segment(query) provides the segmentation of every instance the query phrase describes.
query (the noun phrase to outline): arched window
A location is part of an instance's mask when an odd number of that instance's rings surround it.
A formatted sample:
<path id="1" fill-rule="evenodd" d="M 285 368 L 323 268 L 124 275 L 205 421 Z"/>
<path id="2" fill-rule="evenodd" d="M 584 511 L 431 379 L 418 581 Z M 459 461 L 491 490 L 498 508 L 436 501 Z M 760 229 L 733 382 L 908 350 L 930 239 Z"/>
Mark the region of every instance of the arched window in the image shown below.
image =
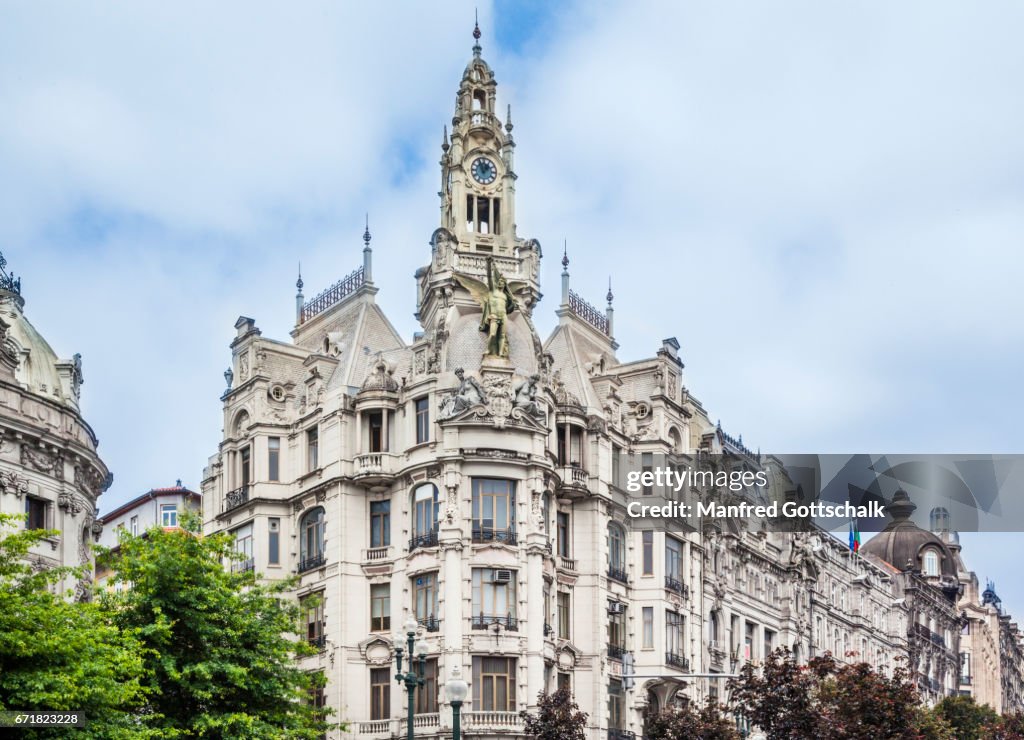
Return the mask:
<path id="1" fill-rule="evenodd" d="M 324 550 L 324 529 L 325 523 L 324 508 L 316 507 L 303 515 L 300 521 L 299 531 L 300 537 L 300 561 L 299 568 L 300 572 L 322 565 L 325 561 Z"/>
<path id="2" fill-rule="evenodd" d="M 629 579 L 626 573 L 626 548 L 625 531 L 618 523 L 610 522 L 608 526 L 609 570 L 609 577 L 625 582 Z"/>
<path id="3" fill-rule="evenodd" d="M 938 553 L 934 550 L 929 549 L 924 553 L 923 562 L 923 572 L 925 576 L 932 576 L 937 577 L 939 574 L 939 560 Z"/>
<path id="4" fill-rule="evenodd" d="M 413 534 L 408 550 L 413 551 L 417 547 L 437 546 L 438 506 L 438 489 L 433 483 L 425 483 L 416 487 L 413 492 L 412 501 Z"/>

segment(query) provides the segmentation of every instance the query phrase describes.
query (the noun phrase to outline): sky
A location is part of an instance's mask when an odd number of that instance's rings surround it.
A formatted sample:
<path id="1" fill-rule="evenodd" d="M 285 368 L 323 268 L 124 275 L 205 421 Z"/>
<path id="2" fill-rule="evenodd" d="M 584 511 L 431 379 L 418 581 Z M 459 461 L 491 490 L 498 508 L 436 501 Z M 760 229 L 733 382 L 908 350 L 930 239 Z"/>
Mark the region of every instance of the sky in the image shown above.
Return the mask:
<path id="1" fill-rule="evenodd" d="M 471 46 L 474 8 L 479 12 L 484 57 L 497 72 L 499 105 L 511 104 L 516 138 L 518 233 L 543 243 L 545 293 L 535 319 L 543 335 L 553 327 L 562 247 L 567 245 L 573 289 L 600 307 L 612 276 L 620 360 L 650 356 L 667 336 L 679 338 L 689 391 L 747 445 L 771 452 L 1014 453 L 1022 450 L 1024 238 L 1024 45 L 1018 43 L 1024 8 L 1019 2 L 680 2 L 268 3 L 264 2 L 91 4 L 0 2 L 0 248 L 23 283 L 27 315 L 62 357 L 84 356 L 83 411 L 116 478 L 101 511 L 179 478 L 195 490 L 222 434 L 221 395 L 237 316 L 252 316 L 266 336 L 286 339 L 294 321 L 294 284 L 300 260 L 307 298 L 360 265 L 364 219 L 369 214 L 379 302 L 404 337 L 415 332 L 413 271 L 429 259 L 428 239 L 438 224 L 440 141 Z M 967 564 L 996 583 L 1006 604 L 1024 615 L 1024 591 L 1012 569 L 1024 539 L 1017 535 L 964 536 Z"/>

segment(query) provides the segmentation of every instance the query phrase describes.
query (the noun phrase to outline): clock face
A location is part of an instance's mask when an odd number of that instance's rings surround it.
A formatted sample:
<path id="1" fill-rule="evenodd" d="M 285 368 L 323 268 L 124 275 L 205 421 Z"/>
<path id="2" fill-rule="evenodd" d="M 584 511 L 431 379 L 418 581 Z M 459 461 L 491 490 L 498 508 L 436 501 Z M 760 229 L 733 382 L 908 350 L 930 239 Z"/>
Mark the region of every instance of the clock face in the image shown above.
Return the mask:
<path id="1" fill-rule="evenodd" d="M 497 169 L 494 163 L 485 157 L 479 157 L 472 162 L 471 172 L 475 180 L 482 184 L 490 184 L 496 179 L 497 173 Z"/>

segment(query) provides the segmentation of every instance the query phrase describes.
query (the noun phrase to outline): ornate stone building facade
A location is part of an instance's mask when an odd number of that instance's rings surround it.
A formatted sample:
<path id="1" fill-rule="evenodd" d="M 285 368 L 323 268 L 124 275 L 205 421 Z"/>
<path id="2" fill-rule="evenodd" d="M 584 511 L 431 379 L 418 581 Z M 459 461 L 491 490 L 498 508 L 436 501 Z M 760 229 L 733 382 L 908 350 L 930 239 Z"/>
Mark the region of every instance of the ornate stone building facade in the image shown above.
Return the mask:
<path id="1" fill-rule="evenodd" d="M 0 512 L 26 515 L 25 527 L 57 530 L 58 534 L 48 538 L 29 555 L 38 568 L 92 564 L 92 545 L 99 537 L 102 527 L 96 519 L 96 500 L 109 486 L 113 477 L 98 455 L 96 435 L 80 414 L 79 399 L 83 376 L 80 355 L 62 361 L 26 318 L 20 280 L 6 272 L 6 261 L 0 256 L 0 447 Z M 61 589 L 74 589 L 78 598 L 85 598 L 89 592 L 89 580 L 61 582 Z"/>
<path id="2" fill-rule="evenodd" d="M 369 229 L 364 235 L 363 266 L 308 301 L 299 287 L 291 342 L 264 337 L 252 318 L 239 317 L 223 401 L 224 438 L 203 474 L 204 531 L 233 531 L 241 559 L 231 564 L 273 580 L 297 573 L 307 639 L 322 650 L 302 663 L 329 678 L 321 699 L 348 722 L 350 734 L 381 739 L 405 731 L 404 690 L 395 684 L 393 635 L 411 614 L 430 644 L 426 685 L 416 694 L 416 733 L 436 736 L 451 725 L 442 685 L 457 666 L 472 686 L 462 725 L 475 736 L 515 734 L 521 726 L 517 711 L 534 705 L 538 691 L 568 684 L 590 719 L 591 737 L 627 738 L 641 733 L 644 706 L 725 693 L 721 677 L 781 646 L 804 658 L 828 651 L 847 661 L 864 658 L 890 671 L 899 656 L 915 655 L 922 685 L 932 697 L 956 691 L 957 628 L 940 648 L 930 635 L 943 635 L 958 618 L 941 587 L 886 560 L 857 556 L 825 531 L 786 535 L 755 524 L 718 523 L 700 531 L 644 531 L 629 524 L 623 466 L 646 467 L 656 456 L 681 466 L 704 454 L 723 455 L 755 469 L 774 465 L 722 431 L 685 385 L 678 341 L 669 338 L 647 359 L 623 362 L 617 355 L 611 289 L 601 311 L 570 290 L 569 259 L 564 255 L 557 327 L 544 342 L 531 319 L 540 297 L 541 244 L 516 234 L 514 144 L 510 114 L 499 119 L 494 76 L 476 44 L 458 89 L 451 131 L 443 132 L 440 167 L 440 225 L 431 236 L 429 262 L 415 272 L 420 332 L 407 344 L 376 305 Z M 767 486 L 740 494 L 754 501 L 799 497 L 783 474 L 773 473 Z M 935 615 L 927 637 L 914 627 L 925 613 Z"/>

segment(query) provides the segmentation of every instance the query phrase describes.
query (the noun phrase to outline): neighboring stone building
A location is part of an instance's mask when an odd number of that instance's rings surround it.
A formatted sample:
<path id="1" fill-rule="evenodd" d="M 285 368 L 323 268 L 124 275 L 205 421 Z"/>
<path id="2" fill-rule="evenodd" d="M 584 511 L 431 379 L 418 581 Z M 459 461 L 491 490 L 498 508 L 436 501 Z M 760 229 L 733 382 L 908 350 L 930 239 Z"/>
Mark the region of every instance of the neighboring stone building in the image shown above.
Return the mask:
<path id="1" fill-rule="evenodd" d="M 424 736 L 447 732 L 451 719 L 441 686 L 457 665 L 471 685 L 463 726 L 475 737 L 515 734 L 520 729 L 518 710 L 534 706 L 538 691 L 568 685 L 589 717 L 591 737 L 626 738 L 642 732 L 643 707 L 724 692 L 722 680 L 694 674 L 726 674 L 778 647 L 790 647 L 802 660 L 829 651 L 844 661 L 866 659 L 890 672 L 899 656 L 911 655 L 925 690 L 933 698 L 957 689 L 957 610 L 941 577 L 904 571 L 904 560 L 862 558 L 826 532 L 780 533 L 755 524 L 720 523 L 702 531 L 643 531 L 629 525 L 623 466 L 649 467 L 656 457 L 683 466 L 708 453 L 753 468 L 776 466 L 721 430 L 685 386 L 678 341 L 666 339 L 651 358 L 624 363 L 616 355 L 611 289 L 603 312 L 570 290 L 569 257 L 564 255 L 557 328 L 542 342 L 531 319 L 540 296 L 541 243 L 516 235 L 513 125 L 496 116 L 496 83 L 476 44 L 459 86 L 450 136 L 446 128 L 441 145 L 441 225 L 431 235 L 429 263 L 416 271 L 417 316 L 423 328 L 407 345 L 376 304 L 369 230 L 364 234 L 363 266 L 307 302 L 300 277 L 291 342 L 263 337 L 253 318 L 238 318 L 223 403 L 223 439 L 203 474 L 204 531 L 233 531 L 243 558 L 231 567 L 252 567 L 267 580 L 297 574 L 307 639 L 322 651 L 301 664 L 329 678 L 322 699 L 349 723 L 349 734 L 382 740 L 405 730 L 404 689 L 395 684 L 392 636 L 412 613 L 430 643 L 426 686 L 417 694 L 415 727 Z M 736 494 L 756 502 L 801 496 L 776 470 L 765 487 Z M 876 537 L 886 556 L 909 529 L 901 525 Z"/>
<path id="2" fill-rule="evenodd" d="M 110 549 L 115 555 L 119 547 L 119 539 L 122 529 L 133 535 L 143 535 L 150 527 L 179 528 L 179 515 L 189 509 L 197 513 L 201 512 L 201 496 L 185 487 L 178 480 L 174 486 L 153 489 L 105 514 L 98 519 L 103 528 L 99 541 L 102 546 Z M 97 564 L 96 583 L 101 586 L 113 574 L 114 566 L 109 562 L 105 564 Z"/>
<path id="3" fill-rule="evenodd" d="M 0 511 L 27 515 L 26 528 L 55 530 L 59 533 L 35 547 L 30 557 L 39 568 L 86 565 L 93 562 L 92 547 L 102 529 L 95 517 L 97 499 L 109 486 L 113 477 L 97 453 L 97 437 L 79 413 L 79 395 L 83 377 L 80 355 L 62 361 L 26 318 L 20 280 L 5 271 L 6 262 L 0 254 Z M 78 598 L 88 597 L 88 578 L 78 582 L 66 579 L 58 585 L 63 590 L 74 588 Z"/>

